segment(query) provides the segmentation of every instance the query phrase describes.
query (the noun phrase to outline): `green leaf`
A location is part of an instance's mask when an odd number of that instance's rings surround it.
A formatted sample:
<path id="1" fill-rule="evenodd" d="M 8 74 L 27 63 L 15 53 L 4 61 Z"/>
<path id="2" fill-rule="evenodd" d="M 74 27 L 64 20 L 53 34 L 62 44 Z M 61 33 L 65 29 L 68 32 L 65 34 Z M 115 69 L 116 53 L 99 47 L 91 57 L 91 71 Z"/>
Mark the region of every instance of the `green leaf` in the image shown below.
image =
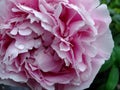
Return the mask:
<path id="1" fill-rule="evenodd" d="M 109 2 L 110 4 L 111 0 L 106 0 L 108 4 Z"/>
<path id="2" fill-rule="evenodd" d="M 116 61 L 116 65 L 120 66 L 120 47 L 119 46 L 115 46 L 114 51 L 115 51 Z"/>
<path id="3" fill-rule="evenodd" d="M 114 90 L 118 83 L 119 79 L 119 69 L 114 65 L 113 64 L 111 71 L 110 71 L 108 79 L 106 85 L 106 89 L 104 90 Z"/>
<path id="4" fill-rule="evenodd" d="M 113 17 L 113 19 L 116 23 L 120 23 L 120 15 L 119 14 L 115 14 Z M 117 10 L 117 9 L 116 8 L 116 10 Z"/>
<path id="5" fill-rule="evenodd" d="M 114 37 L 115 46 L 120 46 L 120 34 L 118 34 L 118 35 Z"/>

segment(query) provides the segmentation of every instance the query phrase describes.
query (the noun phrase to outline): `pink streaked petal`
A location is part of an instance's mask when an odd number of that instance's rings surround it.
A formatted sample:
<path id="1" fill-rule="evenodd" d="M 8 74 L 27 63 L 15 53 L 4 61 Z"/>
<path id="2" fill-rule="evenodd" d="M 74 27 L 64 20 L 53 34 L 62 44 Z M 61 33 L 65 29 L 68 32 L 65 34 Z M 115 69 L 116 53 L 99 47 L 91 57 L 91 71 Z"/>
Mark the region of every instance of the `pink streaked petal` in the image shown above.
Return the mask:
<path id="1" fill-rule="evenodd" d="M 47 84 L 44 79 L 44 77 L 43 77 L 41 72 L 39 70 L 33 71 L 32 71 L 28 68 L 30 67 L 26 65 L 26 70 L 27 68 L 28 72 L 31 76 L 32 78 L 33 76 L 34 80 L 38 81 L 35 83 L 38 83 L 38 85 L 41 85 L 36 87 L 35 86 L 36 90 L 38 89 L 38 87 L 42 86 L 44 88 L 50 90 L 54 90 L 54 87 L 52 86 L 47 85 Z M 30 85 L 31 88 L 30 82 L 28 85 Z M 34 82 L 34 81 L 33 80 L 33 82 Z M 33 84 L 32 83 L 32 85 L 33 85 Z"/>
<path id="2" fill-rule="evenodd" d="M 96 38 L 91 32 L 87 31 L 81 31 L 78 36 L 79 37 L 81 41 L 86 42 L 96 41 L 95 40 Z"/>
<path id="3" fill-rule="evenodd" d="M 66 53 L 62 51 L 60 51 L 59 44 L 60 42 L 58 38 L 55 38 L 51 46 L 52 46 L 53 49 L 57 52 L 58 56 L 62 59 L 66 58 Z"/>
<path id="4" fill-rule="evenodd" d="M 82 60 L 82 53 L 85 51 L 83 47 L 79 38 L 79 37 L 76 36 L 78 35 L 74 35 L 77 37 L 72 37 L 74 38 L 71 43 L 71 45 L 72 51 L 71 49 L 72 52 L 69 52 L 72 54 L 73 53 L 73 56 L 71 56 L 75 58 L 73 58 L 74 60 L 72 61 L 77 62 L 81 62 Z"/>
<path id="5" fill-rule="evenodd" d="M 7 61 L 11 60 L 17 57 L 19 53 L 19 50 L 14 46 L 14 42 L 12 42 L 9 46 L 3 59 L 3 61 L 7 63 Z M 11 50 L 12 50 L 12 51 L 11 52 Z"/>
<path id="6" fill-rule="evenodd" d="M 53 75 L 47 74 L 49 75 L 45 75 L 45 79 L 49 81 L 49 82 L 56 83 L 65 84 L 70 83 L 71 80 L 75 77 L 75 73 L 72 69 L 71 67 L 71 71 L 69 68 L 69 71 L 65 71 L 60 73 L 54 74 L 53 72 Z"/>
<path id="7" fill-rule="evenodd" d="M 32 29 L 32 31 L 39 35 L 42 35 L 44 30 L 38 23 L 32 23 L 31 25 L 30 23 L 28 27 Z"/>
<path id="8" fill-rule="evenodd" d="M 83 21 L 78 21 L 71 23 L 69 27 L 70 29 L 70 36 L 74 34 L 78 31 L 80 31 L 80 30 L 85 24 L 85 22 Z"/>
<path id="9" fill-rule="evenodd" d="M 15 81 L 15 82 L 19 82 L 26 83 L 28 79 L 26 78 L 28 77 L 26 77 L 24 72 L 19 72 L 19 74 L 14 72 L 11 72 L 7 71 L 7 73 L 4 69 L 4 72 L 2 67 L 0 70 L 0 75 L 1 79 L 11 79 Z M 1 71 L 1 69 L 2 69 L 2 70 Z"/>
<path id="10" fill-rule="evenodd" d="M 39 9 L 42 11 L 41 5 L 43 5 L 46 10 L 52 12 L 54 11 L 54 7 L 52 5 L 48 4 L 46 0 L 39 0 Z M 53 1 L 52 0 L 52 2 L 53 2 Z"/>
<path id="11" fill-rule="evenodd" d="M 33 0 L 29 0 L 29 2 L 26 0 L 9 0 L 12 2 L 16 4 L 16 3 L 19 4 L 23 4 L 32 8 L 37 9 L 38 9 L 37 5 L 38 7 L 37 3 L 38 5 L 38 0 L 34 0 L 33 2 Z"/>
<path id="12" fill-rule="evenodd" d="M 60 45 L 60 50 L 63 51 L 69 51 L 70 49 L 70 45 L 67 43 L 61 42 Z"/>
<path id="13" fill-rule="evenodd" d="M 54 72 L 54 71 L 57 71 L 60 70 L 61 65 L 60 64 L 62 64 L 61 61 L 55 61 L 52 56 L 49 55 L 46 53 L 43 50 L 38 53 L 38 55 L 35 56 L 34 55 L 35 59 L 37 60 L 33 63 L 39 66 L 38 66 L 41 70 L 45 72 L 52 71 Z M 60 67 L 58 67 L 60 65 Z M 59 64 L 59 65 L 58 64 Z"/>
<path id="14" fill-rule="evenodd" d="M 27 83 L 28 86 L 33 90 L 42 90 L 42 86 L 34 80 L 29 79 Z"/>
<path id="15" fill-rule="evenodd" d="M 42 34 L 42 38 L 43 42 L 44 40 L 43 45 L 47 47 L 51 45 L 53 41 L 51 41 L 55 38 L 54 37 L 51 33 L 47 32 L 44 32 L 43 36 Z"/>
<path id="16" fill-rule="evenodd" d="M 29 14 L 27 17 L 27 19 L 31 19 L 30 20 L 31 25 L 34 21 L 35 22 L 39 23 L 39 20 L 35 17 L 33 16 L 35 15 Z"/>
<path id="17" fill-rule="evenodd" d="M 57 18 L 59 18 L 61 13 L 62 13 L 62 5 L 60 4 L 58 4 L 58 6 L 54 12 L 54 16 Z"/>
<path id="18" fill-rule="evenodd" d="M 51 19 L 48 15 L 44 14 L 33 9 L 24 5 L 18 4 L 17 7 L 21 10 L 25 12 L 33 14 L 33 15 L 43 22 L 47 23 L 48 24 L 53 25 L 53 23 Z"/>
<path id="19" fill-rule="evenodd" d="M 45 30 L 52 32 L 52 26 L 46 23 L 42 22 L 41 25 Z"/>

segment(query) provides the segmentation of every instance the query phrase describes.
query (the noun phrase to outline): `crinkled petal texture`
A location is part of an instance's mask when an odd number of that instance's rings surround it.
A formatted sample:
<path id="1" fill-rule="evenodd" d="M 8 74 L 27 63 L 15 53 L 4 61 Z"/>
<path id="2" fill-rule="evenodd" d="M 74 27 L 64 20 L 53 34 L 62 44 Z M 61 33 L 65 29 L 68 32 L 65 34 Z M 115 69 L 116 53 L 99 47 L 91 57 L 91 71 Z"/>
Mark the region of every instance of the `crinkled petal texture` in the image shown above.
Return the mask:
<path id="1" fill-rule="evenodd" d="M 99 0 L 41 0 L 0 0 L 0 59 L 0 75 L 1 81 L 0 83 L 18 85 L 14 83 L 27 84 L 31 89 L 36 90 L 40 90 L 44 89 L 51 90 L 82 90 L 89 87 L 99 70 L 101 66 L 105 61 L 109 59 L 111 53 L 114 45 L 111 33 L 109 29 L 109 25 L 111 21 L 106 5 L 99 5 Z"/>

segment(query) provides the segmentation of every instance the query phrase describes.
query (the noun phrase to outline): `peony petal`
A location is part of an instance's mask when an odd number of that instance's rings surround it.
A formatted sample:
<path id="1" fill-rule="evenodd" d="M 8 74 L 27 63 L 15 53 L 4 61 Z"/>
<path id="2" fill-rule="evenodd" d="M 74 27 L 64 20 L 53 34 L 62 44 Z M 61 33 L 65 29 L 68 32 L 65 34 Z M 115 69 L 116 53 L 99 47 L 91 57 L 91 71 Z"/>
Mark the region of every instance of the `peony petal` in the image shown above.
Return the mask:
<path id="1" fill-rule="evenodd" d="M 40 28 L 40 25 L 36 23 L 32 23 L 34 24 L 30 24 L 29 27 L 30 29 L 31 27 L 32 31 L 39 35 L 42 35 L 44 30 L 41 26 Z"/>
<path id="2" fill-rule="evenodd" d="M 97 48 L 92 45 L 91 45 L 88 43 L 82 43 L 85 50 L 85 52 L 84 53 L 89 55 L 91 57 L 95 57 L 97 53 Z"/>
<path id="3" fill-rule="evenodd" d="M 66 53 L 62 51 L 60 51 L 59 44 L 60 40 L 59 42 L 59 39 L 55 38 L 54 41 L 51 46 L 52 46 L 52 47 L 56 52 L 61 59 L 67 58 L 66 57 Z"/>
<path id="4" fill-rule="evenodd" d="M 46 30 L 50 31 L 51 33 L 52 29 L 52 28 L 49 24 L 45 23 L 41 23 L 41 26 Z"/>
<path id="5" fill-rule="evenodd" d="M 62 61 L 54 61 L 53 57 L 49 55 L 46 53 L 45 54 L 43 50 L 42 50 L 35 56 L 34 56 L 36 60 L 35 64 L 39 66 L 38 67 L 43 71 L 45 72 L 54 71 L 52 72 L 60 70 L 60 67 L 62 63 L 60 62 Z M 60 66 L 59 67 L 59 65 L 60 65 Z"/>
<path id="6" fill-rule="evenodd" d="M 83 8 L 84 6 L 86 10 L 90 11 L 97 7 L 100 3 L 100 1 L 98 0 L 88 0 L 90 1 L 86 0 L 82 1 L 84 0 L 76 0 L 72 1 L 74 0 L 69 0 L 70 2 L 78 6 L 79 7 L 83 6 Z"/>
<path id="7" fill-rule="evenodd" d="M 17 35 L 18 29 L 17 28 L 13 28 L 12 32 L 11 30 L 10 33 L 10 34 L 15 35 Z"/>
<path id="8" fill-rule="evenodd" d="M 0 7 L 2 7 L 2 8 L 0 8 L 0 12 L 2 12 L 2 13 L 0 13 L 0 19 L 2 19 L 2 22 L 6 22 L 8 19 L 10 19 L 11 16 L 13 15 L 11 12 L 11 8 L 12 8 L 12 3 L 10 3 L 8 0 L 0 0 Z M 0 24 L 1 24 L 1 21 L 0 21 Z M 8 5 L 7 4 L 8 4 Z M 7 6 L 6 6 L 7 5 Z"/>
<path id="9" fill-rule="evenodd" d="M 61 42 L 60 45 L 60 50 L 63 51 L 69 51 L 70 49 L 70 45 L 67 43 Z"/>
<path id="10" fill-rule="evenodd" d="M 79 63 L 78 68 L 81 72 L 84 72 L 86 70 L 87 66 L 83 63 Z"/>
<path id="11" fill-rule="evenodd" d="M 21 10 L 32 14 L 36 17 L 43 22 L 48 24 L 53 25 L 53 23 L 51 19 L 52 18 L 48 18 L 50 17 L 46 15 L 35 10 L 29 7 L 28 7 L 20 4 L 16 6 Z"/>
<path id="12" fill-rule="evenodd" d="M 27 17 L 27 19 L 30 19 L 30 22 L 31 24 L 36 21 L 38 24 L 39 22 L 39 20 L 35 17 L 33 16 L 35 15 L 29 14 Z"/>
<path id="13" fill-rule="evenodd" d="M 14 42 L 12 42 L 9 46 L 4 57 L 3 61 L 7 63 L 7 61 L 11 60 L 17 57 L 19 53 L 19 50 L 14 46 Z M 12 51 L 11 52 L 11 50 L 12 50 Z"/>
<path id="14" fill-rule="evenodd" d="M 95 9 L 91 12 L 93 19 L 100 21 L 105 22 L 105 23 L 107 26 L 108 28 L 109 23 L 110 25 L 111 20 L 109 12 L 107 9 L 107 6 L 103 4 L 101 5 Z"/>
<path id="15" fill-rule="evenodd" d="M 101 51 L 105 53 L 104 54 L 106 55 L 106 61 L 110 56 L 111 51 L 112 53 L 112 49 L 114 46 L 114 42 L 113 42 L 110 30 L 108 29 L 106 33 L 105 33 L 99 37 L 97 39 L 95 43 L 94 43 L 96 47 L 97 48 Z"/>
<path id="16" fill-rule="evenodd" d="M 57 74 L 53 74 L 52 76 L 48 74 L 49 75 L 45 75 L 45 79 L 49 81 L 49 82 L 56 83 L 65 84 L 70 83 L 70 82 L 75 76 L 75 74 L 73 70 L 71 69 L 70 68 L 68 72 L 66 71 L 67 72 L 62 72 Z"/>
<path id="17" fill-rule="evenodd" d="M 85 22 L 83 21 L 78 21 L 71 23 L 69 27 L 70 29 L 70 36 L 77 32 L 77 31 L 81 31 L 80 30 L 85 24 Z"/>
<path id="18" fill-rule="evenodd" d="M 42 86 L 38 83 L 34 81 L 36 80 L 29 80 L 27 84 L 32 90 L 42 90 Z"/>
<path id="19" fill-rule="evenodd" d="M 27 28 L 23 30 L 21 29 L 19 30 L 19 34 L 23 36 L 26 36 L 31 34 L 32 32 L 32 30 L 28 28 Z"/>

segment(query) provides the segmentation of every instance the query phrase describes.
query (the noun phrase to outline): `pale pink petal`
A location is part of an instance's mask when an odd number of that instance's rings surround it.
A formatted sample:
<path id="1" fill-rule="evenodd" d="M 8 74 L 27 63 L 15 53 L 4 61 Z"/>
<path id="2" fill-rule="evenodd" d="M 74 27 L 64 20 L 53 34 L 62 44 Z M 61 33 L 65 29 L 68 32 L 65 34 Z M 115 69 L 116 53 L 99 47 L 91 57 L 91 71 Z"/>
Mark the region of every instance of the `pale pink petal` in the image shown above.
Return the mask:
<path id="1" fill-rule="evenodd" d="M 84 0 L 69 0 L 70 2 L 78 6 L 79 7 L 83 6 L 84 8 L 85 6 L 85 9 L 90 11 L 97 7 L 100 3 L 100 1 L 98 0 L 88 0 L 90 1 L 86 0 L 82 1 Z"/>
<path id="2" fill-rule="evenodd" d="M 103 22 L 105 22 L 105 23 L 107 26 L 108 28 L 109 23 L 110 25 L 111 19 L 109 13 L 107 10 L 107 6 L 103 4 L 103 5 L 100 6 L 95 9 L 91 12 L 93 19 Z"/>
<path id="3" fill-rule="evenodd" d="M 99 50 L 103 52 L 106 56 L 106 59 L 110 57 L 110 52 L 112 52 L 112 48 L 114 47 L 114 42 L 110 40 L 112 40 L 112 38 L 111 33 L 109 29 L 108 29 L 106 33 L 105 33 L 99 37 L 97 39 L 95 43 L 93 44 L 95 44 L 98 49 L 99 47 Z"/>
<path id="4" fill-rule="evenodd" d="M 17 4 L 18 8 L 19 8 L 23 11 L 28 12 L 26 13 L 31 13 L 32 14 L 40 20 L 46 23 L 51 25 L 52 24 L 54 23 L 52 22 L 51 18 L 48 18 L 50 17 L 46 15 L 35 10 L 31 8 L 24 5 L 19 4 L 18 6 Z"/>
<path id="5" fill-rule="evenodd" d="M 11 60 L 17 57 L 19 53 L 19 50 L 14 46 L 14 42 L 12 42 L 9 46 L 4 57 L 3 61 L 7 63 L 8 60 L 10 59 Z"/>
<path id="6" fill-rule="evenodd" d="M 43 71 L 46 72 L 51 71 L 56 72 L 54 71 L 59 71 L 62 64 L 62 61 L 58 60 L 59 61 L 55 61 L 52 56 L 47 54 L 48 53 L 44 53 L 46 52 L 42 50 L 40 51 L 39 51 L 38 55 L 34 56 L 36 60 L 34 63 L 35 64 Z M 58 66 L 58 64 L 59 64 L 59 65 Z"/>
<path id="7" fill-rule="evenodd" d="M 27 28 L 24 30 L 20 29 L 19 32 L 20 35 L 25 36 L 30 35 L 32 32 L 32 30 L 28 28 Z"/>
<path id="8" fill-rule="evenodd" d="M 95 57 L 97 53 L 97 48 L 92 45 L 91 45 L 88 43 L 82 43 L 85 50 L 85 52 L 84 53 L 91 57 Z"/>
<path id="9" fill-rule="evenodd" d="M 70 82 L 75 76 L 75 74 L 73 70 L 72 69 L 70 70 L 69 71 L 64 73 L 64 72 L 59 73 L 57 74 L 53 74 L 52 76 L 48 74 L 49 75 L 45 75 L 45 79 L 49 81 L 50 82 L 54 83 L 58 83 L 59 82 L 61 84 L 65 84 L 70 83 Z"/>
<path id="10" fill-rule="evenodd" d="M 60 50 L 63 51 L 69 51 L 70 49 L 70 45 L 67 43 L 61 42 L 60 45 Z"/>

